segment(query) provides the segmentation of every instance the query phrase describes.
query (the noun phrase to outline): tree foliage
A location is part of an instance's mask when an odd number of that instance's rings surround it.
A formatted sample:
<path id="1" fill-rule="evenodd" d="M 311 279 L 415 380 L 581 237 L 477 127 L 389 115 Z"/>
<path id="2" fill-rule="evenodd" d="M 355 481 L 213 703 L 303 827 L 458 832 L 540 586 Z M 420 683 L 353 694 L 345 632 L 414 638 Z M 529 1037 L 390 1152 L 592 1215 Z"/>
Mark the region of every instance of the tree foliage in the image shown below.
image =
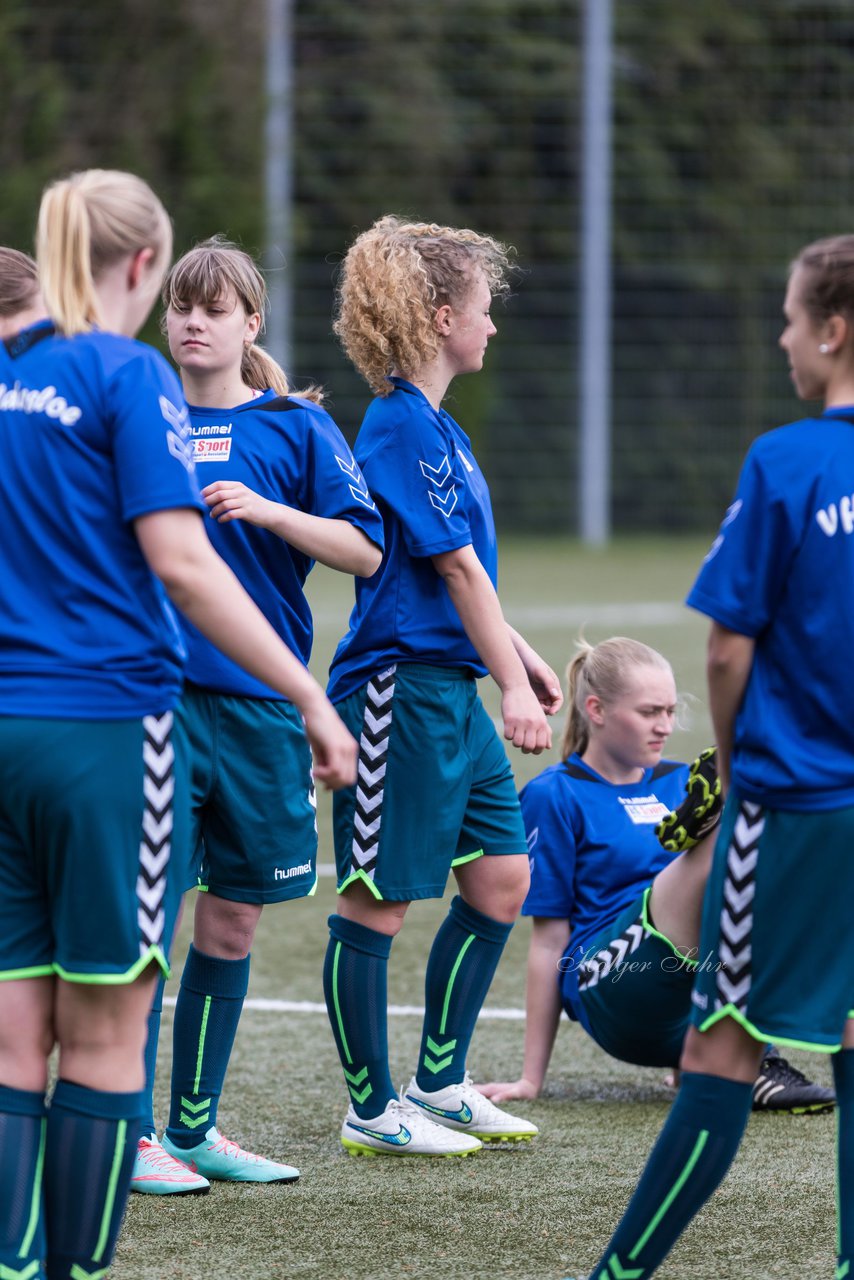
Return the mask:
<path id="1" fill-rule="evenodd" d="M 642 527 L 709 527 L 726 500 L 744 444 L 761 427 L 797 413 L 772 343 L 786 263 L 804 241 L 850 227 L 853 6 L 844 0 L 615 0 L 614 71 L 614 487 L 617 524 Z M 354 234 L 386 211 L 475 226 L 515 245 L 520 267 L 518 295 L 498 320 L 501 336 L 482 376 L 459 382 L 456 409 L 478 440 L 505 521 L 535 527 L 574 527 L 572 491 L 576 459 L 576 376 L 581 0 L 359 0 L 294 0 L 295 263 L 298 372 L 328 382 L 344 429 L 354 430 L 366 393 L 346 367 L 329 333 L 335 265 Z M 132 168 L 151 180 L 175 216 L 177 248 L 219 230 L 258 250 L 264 235 L 265 0 L 88 0 L 76 8 L 55 0 L 0 0 L 0 239 L 29 249 L 39 192 L 55 175 L 92 164 Z"/>

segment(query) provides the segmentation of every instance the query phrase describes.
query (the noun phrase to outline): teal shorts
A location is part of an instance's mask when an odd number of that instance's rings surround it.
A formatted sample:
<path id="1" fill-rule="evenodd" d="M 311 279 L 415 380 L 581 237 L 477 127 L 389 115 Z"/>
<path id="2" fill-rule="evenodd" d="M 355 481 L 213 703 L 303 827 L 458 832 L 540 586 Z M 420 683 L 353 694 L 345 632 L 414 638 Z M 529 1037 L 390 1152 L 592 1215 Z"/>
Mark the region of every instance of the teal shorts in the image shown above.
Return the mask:
<path id="1" fill-rule="evenodd" d="M 168 954 L 174 930 L 187 856 L 189 813 L 185 752 L 171 712 L 138 720 L 102 722 L 0 717 L 0 980 L 56 975 L 70 982 L 104 985 L 131 982 L 153 960 L 168 975 Z"/>
<path id="2" fill-rule="evenodd" d="M 380 899 L 404 901 L 442 896 L 450 868 L 484 855 L 527 854 L 526 837 L 512 772 L 502 743 L 478 695 L 474 678 L 461 669 L 402 663 L 381 673 L 337 705 L 338 712 L 360 744 L 357 786 L 337 792 L 333 799 L 334 831 L 339 893 L 359 879 Z"/>
<path id="3" fill-rule="evenodd" d="M 316 889 L 317 826 L 311 754 L 299 711 L 289 702 L 219 694 L 188 684 L 176 713 L 189 741 L 192 813 L 190 874 L 187 882 L 230 901 L 259 904 L 271 903 L 307 896 Z"/>
<path id="4" fill-rule="evenodd" d="M 636 1065 L 677 1068 L 691 1014 L 691 994 L 697 962 L 685 956 L 653 925 L 648 906 L 651 889 L 626 908 L 588 947 L 583 962 L 561 976 L 561 992 L 568 1014 L 580 1022 L 601 1048 L 614 1057 Z"/>
<path id="5" fill-rule="evenodd" d="M 697 980 L 693 997 L 692 1022 L 703 1032 L 725 1017 L 732 1017 L 759 1041 L 829 1052 L 839 1049 L 845 1023 L 854 1008 L 854 933 L 850 921 L 854 898 L 854 807 L 819 813 L 787 812 L 765 809 L 734 794 L 727 800 L 705 899 Z"/>

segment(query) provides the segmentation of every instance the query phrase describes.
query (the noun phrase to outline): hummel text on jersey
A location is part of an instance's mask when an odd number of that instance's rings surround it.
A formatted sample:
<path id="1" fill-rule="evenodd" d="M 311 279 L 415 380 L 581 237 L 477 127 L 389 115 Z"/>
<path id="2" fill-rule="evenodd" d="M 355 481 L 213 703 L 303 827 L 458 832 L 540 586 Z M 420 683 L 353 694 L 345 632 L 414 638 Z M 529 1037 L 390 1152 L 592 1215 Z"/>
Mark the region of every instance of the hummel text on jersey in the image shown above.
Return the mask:
<path id="1" fill-rule="evenodd" d="M 840 526 L 845 534 L 851 534 L 854 530 L 854 495 L 845 495 L 840 498 L 838 503 L 830 503 L 827 507 L 818 510 L 815 517 L 823 533 L 829 537 L 833 537 Z"/>
<path id="2" fill-rule="evenodd" d="M 0 382 L 0 410 L 15 410 L 30 414 L 44 413 L 49 418 L 56 419 L 64 425 L 74 425 L 82 415 L 82 409 L 74 405 L 69 405 L 66 399 L 57 393 L 57 389 L 53 385 L 40 389 L 25 388 L 17 380 L 12 387 Z"/>
<path id="3" fill-rule="evenodd" d="M 274 875 L 274 880 L 286 880 L 301 875 L 310 873 L 312 869 L 311 861 L 306 863 L 298 865 L 285 869 L 279 868 L 275 868 Z"/>

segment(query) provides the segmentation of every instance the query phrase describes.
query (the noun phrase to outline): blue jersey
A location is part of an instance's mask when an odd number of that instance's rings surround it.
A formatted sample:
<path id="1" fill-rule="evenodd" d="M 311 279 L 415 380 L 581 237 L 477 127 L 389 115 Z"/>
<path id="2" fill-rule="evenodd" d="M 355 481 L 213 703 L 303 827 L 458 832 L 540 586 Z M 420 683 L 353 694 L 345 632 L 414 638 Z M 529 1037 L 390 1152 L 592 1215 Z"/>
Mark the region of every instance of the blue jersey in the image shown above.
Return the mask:
<path id="1" fill-rule="evenodd" d="M 201 508 L 187 432 L 187 414 L 180 386 L 160 354 L 129 338 L 98 332 L 62 337 L 46 322 L 29 328 L 0 346 L 0 489 L 7 530 L 0 559 L 0 715 L 116 721 L 164 711 L 175 704 L 180 689 L 184 652 L 177 625 L 161 587 L 145 561 L 133 531 L 134 519 L 165 508 Z"/>
<path id="2" fill-rule="evenodd" d="M 531 863 L 531 887 L 522 909 L 522 915 L 569 920 L 571 935 L 561 968 L 565 980 L 575 973 L 591 942 L 642 894 L 656 875 L 677 856 L 664 850 L 656 836 L 654 826 L 683 800 L 689 765 L 664 760 L 646 771 L 639 782 L 626 785 L 611 783 L 586 765 L 575 753 L 566 762 L 549 766 L 522 789 L 520 799 Z"/>
<path id="3" fill-rule="evenodd" d="M 747 454 L 734 500 L 688 598 L 688 604 L 730 629 L 755 640 L 754 660 L 735 724 L 732 775 L 734 785 L 745 798 L 774 808 L 797 811 L 823 811 L 854 805 L 854 686 L 850 667 L 854 646 L 854 421 L 854 409 L 841 409 L 782 427 L 758 438 Z"/>
<path id="4" fill-rule="evenodd" d="M 190 407 L 191 428 L 198 478 L 202 488 L 218 480 L 240 481 L 266 499 L 321 517 L 346 520 L 360 529 L 375 543 L 382 547 L 382 522 L 349 447 L 327 412 L 308 400 L 270 392 L 229 410 Z M 287 646 L 307 665 L 313 637 L 312 618 L 303 588 L 314 561 L 270 531 L 239 519 L 220 524 L 209 518 L 207 526 L 212 543 Z M 258 681 L 220 652 L 186 620 L 182 619 L 188 646 L 187 678 L 210 691 L 236 695 L 281 699 L 281 695 Z"/>
<path id="5" fill-rule="evenodd" d="M 369 579 L 356 581 L 356 600 L 348 631 L 334 655 L 328 692 L 334 702 L 343 699 L 375 673 L 399 661 L 465 668 L 478 678 L 487 672 L 468 638 L 443 581 L 429 558 L 471 544 L 494 585 L 498 582 L 495 528 L 487 484 L 474 458 L 468 438 L 446 411 L 434 409 L 421 390 L 409 382 L 393 377 L 394 390 L 386 397 L 377 397 L 368 408 L 354 451 L 382 516 L 385 533 L 385 553 L 380 569 Z"/>

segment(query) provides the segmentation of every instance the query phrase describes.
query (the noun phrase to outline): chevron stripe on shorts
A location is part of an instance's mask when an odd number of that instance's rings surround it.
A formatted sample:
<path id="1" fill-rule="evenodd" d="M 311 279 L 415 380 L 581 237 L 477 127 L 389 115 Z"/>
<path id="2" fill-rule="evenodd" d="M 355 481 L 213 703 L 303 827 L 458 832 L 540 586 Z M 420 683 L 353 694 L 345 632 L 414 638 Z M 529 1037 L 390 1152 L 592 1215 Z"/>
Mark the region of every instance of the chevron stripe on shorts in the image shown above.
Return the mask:
<path id="1" fill-rule="evenodd" d="M 146 956 L 152 946 L 162 947 L 165 921 L 164 903 L 173 829 L 174 771 L 174 750 L 171 738 L 173 715 L 171 711 L 158 716 L 143 717 L 144 739 L 143 751 L 144 767 L 144 803 L 138 873 L 136 887 L 138 906 L 137 915 L 140 933 L 140 956 Z"/>
<path id="2" fill-rule="evenodd" d="M 720 924 L 719 953 L 720 967 L 716 979 L 717 993 L 715 1009 L 730 1005 L 745 1014 L 751 984 L 753 911 L 758 850 L 765 823 L 764 811 L 759 805 L 743 800 L 740 804 L 728 850 Z"/>
<path id="3" fill-rule="evenodd" d="M 578 972 L 578 991 L 586 990 L 596 985 L 615 968 L 623 964 L 627 958 L 637 950 L 641 943 L 649 934 L 643 923 L 643 916 L 639 917 L 605 947 L 580 966 Z"/>
<path id="4" fill-rule="evenodd" d="M 350 870 L 350 875 L 360 872 L 373 879 L 375 874 L 378 854 L 385 778 L 393 713 L 396 664 L 370 680 L 367 685 L 366 700 L 360 737 Z"/>

